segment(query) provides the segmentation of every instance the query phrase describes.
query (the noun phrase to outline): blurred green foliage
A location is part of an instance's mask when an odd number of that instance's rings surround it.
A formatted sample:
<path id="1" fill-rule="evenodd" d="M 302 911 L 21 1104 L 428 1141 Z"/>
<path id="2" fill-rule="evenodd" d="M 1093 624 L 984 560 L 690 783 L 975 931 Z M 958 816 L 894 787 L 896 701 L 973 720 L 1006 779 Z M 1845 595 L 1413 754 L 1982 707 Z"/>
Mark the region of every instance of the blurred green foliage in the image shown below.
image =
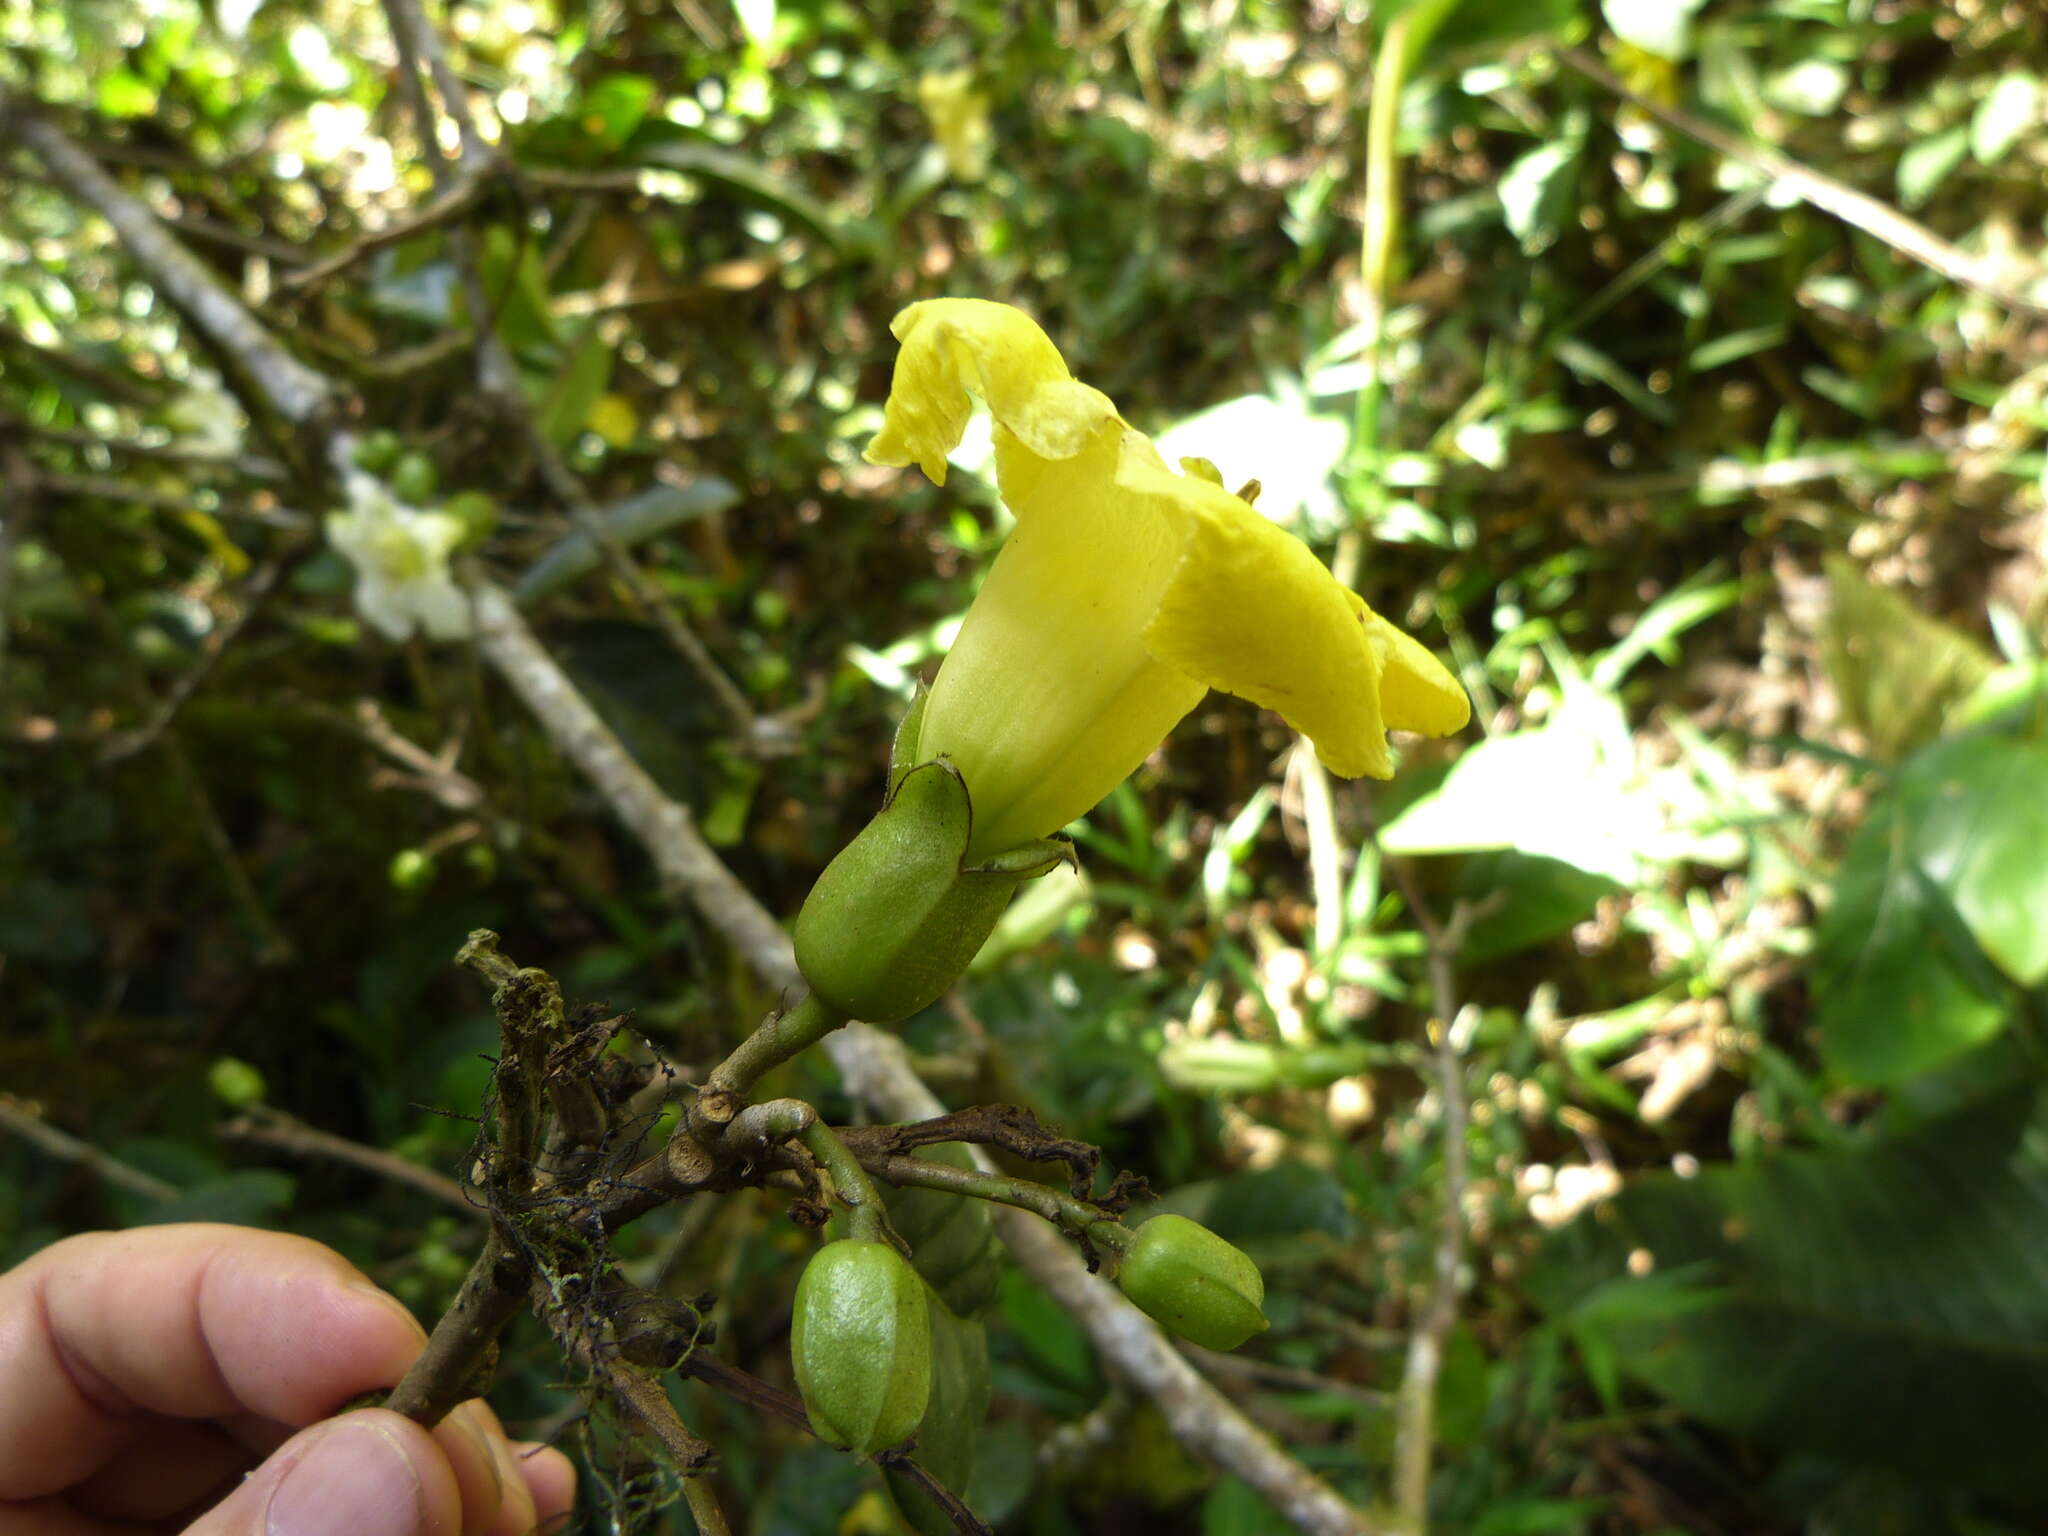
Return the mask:
<path id="1" fill-rule="evenodd" d="M 307 361 L 354 386 L 363 429 L 409 497 L 455 511 L 606 719 L 780 917 L 878 801 L 890 728 L 1005 523 L 969 449 L 947 488 L 865 466 L 901 303 L 946 292 L 1020 303 L 1135 422 L 1267 489 L 1260 506 L 1336 553 L 1367 598 L 1455 661 L 1480 721 L 1464 742 L 1415 746 L 1392 787 L 1338 786 L 1325 812 L 1280 723 L 1217 695 L 1077 832 L 1088 881 L 1028 897 L 959 994 L 906 1029 L 948 1099 L 1027 1103 L 1259 1259 L 1274 1323 L 1229 1385 L 1304 1460 L 1366 1506 L 1385 1499 L 1405 1333 L 1423 1309 L 1444 1186 L 1425 936 L 1391 861 L 1410 860 L 1440 918 L 1457 909 L 1470 1242 L 1440 1390 L 1434 1517 L 1446 1532 L 2005 1532 L 2039 1528 L 2048 1227 L 2040 1082 L 2048 1035 L 2048 697 L 2044 660 L 2048 43 L 2031 0 L 1416 0 L 1411 4 L 856 7 L 829 0 L 476 0 L 437 15 L 486 133 L 519 166 L 470 212 L 490 313 L 472 314 L 441 222 L 308 283 L 293 274 L 429 206 L 433 191 L 378 8 L 310 0 L 77 0 L 0 11 L 0 78 L 95 154 Z M 390 644 L 360 624 L 289 440 L 236 404 L 235 376 L 16 143 L 0 139 L 0 582 L 0 1087 L 176 1195 L 161 1199 L 19 1137 L 0 1138 L 0 1263 L 75 1228 L 203 1216 L 280 1225 L 333 1242 L 429 1316 L 461 1280 L 476 1228 L 411 1187 L 223 1131 L 258 1103 L 444 1172 L 468 1147 L 494 1028 L 449 957 L 473 925 L 615 1009 L 680 1073 L 704 1068 L 772 1003 L 713 934 L 660 896 L 644 858 L 465 647 Z M 1279 1518 L 1246 1486 L 1191 1464 L 1046 1296 L 1006 1269 L 991 1320 L 992 1409 L 969 1497 L 1005 1530 L 1266 1532 Z M 787 1299 L 810 1241 L 759 1191 L 630 1228 L 621 1251 L 640 1278 L 716 1296 L 722 1349 L 786 1382 Z M 467 333 L 483 322 L 505 342 L 538 420 L 654 585 L 797 752 L 753 753 L 475 397 Z M 721 1492 L 763 1534 L 889 1530 L 879 1476 L 686 1383 L 677 1400 L 722 1453 Z M 1410 52 L 1391 145 L 1401 216 L 1389 291 L 1361 284 L 1369 97 L 1387 37 Z M 548 1347 L 519 1334 L 498 1397 L 522 1433 L 574 1432 Z M 1753 146 L 1876 200 L 1849 224 Z M 795 1084 L 841 1119 L 852 1110 L 820 1066 Z"/>

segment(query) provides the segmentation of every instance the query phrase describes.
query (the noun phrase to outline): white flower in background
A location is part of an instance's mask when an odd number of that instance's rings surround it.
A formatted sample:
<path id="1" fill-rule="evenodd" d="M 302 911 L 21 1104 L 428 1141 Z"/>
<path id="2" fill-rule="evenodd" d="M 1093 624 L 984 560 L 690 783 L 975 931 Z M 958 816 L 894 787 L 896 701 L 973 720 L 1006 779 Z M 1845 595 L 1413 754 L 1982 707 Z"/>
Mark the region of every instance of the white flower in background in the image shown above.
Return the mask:
<path id="1" fill-rule="evenodd" d="M 419 510 L 400 503 L 384 482 L 363 471 L 349 471 L 345 481 L 346 509 L 327 515 L 326 529 L 329 542 L 357 569 L 355 603 L 363 619 L 394 641 L 404 641 L 420 628 L 433 640 L 462 639 L 473 633 L 471 598 L 457 585 L 449 569 L 450 556 L 466 534 L 463 521 L 444 512 Z"/>
<path id="2" fill-rule="evenodd" d="M 195 369 L 184 392 L 166 409 L 166 421 L 178 434 L 180 447 L 191 454 L 223 459 L 237 457 L 243 450 L 244 416 L 234 397 L 225 389 L 218 374 L 208 369 Z"/>

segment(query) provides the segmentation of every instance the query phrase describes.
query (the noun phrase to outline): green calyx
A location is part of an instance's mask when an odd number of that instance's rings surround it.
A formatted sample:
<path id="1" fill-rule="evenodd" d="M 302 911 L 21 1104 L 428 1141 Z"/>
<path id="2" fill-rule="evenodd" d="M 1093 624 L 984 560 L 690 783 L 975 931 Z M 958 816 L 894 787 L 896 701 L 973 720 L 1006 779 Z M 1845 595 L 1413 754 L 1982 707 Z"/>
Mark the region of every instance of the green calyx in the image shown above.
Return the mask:
<path id="1" fill-rule="evenodd" d="M 926 1291 L 932 1338 L 932 1386 L 928 1407 L 917 1429 L 918 1461 L 951 1492 L 964 1497 L 973 1475 L 977 1445 L 991 1398 L 991 1375 L 985 1325 L 956 1315 L 939 1295 Z M 958 1528 L 944 1509 L 906 1474 L 891 1469 L 886 1472 L 887 1486 L 905 1520 L 922 1536 L 954 1536 Z"/>
<path id="2" fill-rule="evenodd" d="M 851 1239 L 826 1244 L 809 1262 L 797 1288 L 791 1330 L 792 1365 L 814 1431 L 829 1444 L 865 1457 L 900 1443 L 916 1430 L 926 1411 L 932 1390 L 932 1336 L 925 1284 L 896 1250 L 883 1242 Z"/>
<path id="3" fill-rule="evenodd" d="M 885 1024 L 907 1018 L 937 999 L 962 973 L 993 929 L 1018 885 L 1074 858 L 1068 843 L 1037 839 L 969 865 L 966 861 L 973 819 L 969 788 L 950 762 L 942 758 L 903 768 L 892 767 L 891 788 L 882 810 L 829 865 L 804 903 L 795 927 L 796 959 L 805 979 L 818 997 L 847 1016 Z"/>
<path id="4" fill-rule="evenodd" d="M 1216 1350 L 1232 1350 L 1269 1326 L 1262 1310 L 1264 1288 L 1262 1274 L 1248 1255 L 1200 1224 L 1179 1215 L 1165 1214 L 1148 1219 L 1135 1231 L 1116 1279 L 1128 1298 L 1161 1325 L 1194 1343 Z"/>

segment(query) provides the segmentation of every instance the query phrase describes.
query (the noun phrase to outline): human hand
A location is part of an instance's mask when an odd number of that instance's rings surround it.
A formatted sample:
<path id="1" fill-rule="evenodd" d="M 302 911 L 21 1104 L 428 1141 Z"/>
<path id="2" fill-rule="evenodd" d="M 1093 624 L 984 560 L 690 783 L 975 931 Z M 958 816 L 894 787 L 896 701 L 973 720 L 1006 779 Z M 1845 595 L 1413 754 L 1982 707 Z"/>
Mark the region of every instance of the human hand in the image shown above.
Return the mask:
<path id="1" fill-rule="evenodd" d="M 513 1446 L 481 1399 L 461 1405 L 431 1433 L 400 1416 L 377 1408 L 326 1418 L 351 1397 L 396 1383 L 424 1345 L 425 1334 L 409 1312 L 336 1253 L 308 1239 L 223 1225 L 189 1224 L 80 1236 L 58 1242 L 0 1277 L 0 1536 L 137 1536 L 143 1532 L 182 1532 L 186 1536 L 516 1536 L 558 1528 L 573 1504 L 574 1468 L 557 1450 Z"/>

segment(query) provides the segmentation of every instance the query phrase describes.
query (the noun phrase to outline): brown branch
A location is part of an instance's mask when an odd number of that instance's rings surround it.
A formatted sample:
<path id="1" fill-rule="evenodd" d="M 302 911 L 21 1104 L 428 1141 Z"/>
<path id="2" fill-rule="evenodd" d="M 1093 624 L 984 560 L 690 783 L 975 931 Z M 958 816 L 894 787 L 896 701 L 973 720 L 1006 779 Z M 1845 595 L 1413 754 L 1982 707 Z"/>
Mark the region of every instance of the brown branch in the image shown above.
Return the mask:
<path id="1" fill-rule="evenodd" d="M 43 1119 L 39 1106 L 0 1091 L 0 1130 L 6 1130 L 52 1157 L 83 1167 L 104 1181 L 146 1199 L 162 1202 L 174 1199 L 182 1192 L 175 1186 L 118 1159 L 90 1143 L 51 1126 Z"/>
<path id="2" fill-rule="evenodd" d="M 1636 92 L 1591 55 L 1574 46 L 1555 49 L 1560 60 L 1581 75 L 1650 116 L 1721 155 L 1773 180 L 1808 204 L 1830 214 L 1955 283 L 1977 290 L 2012 310 L 2039 318 L 2048 315 L 2048 307 L 2027 296 L 1989 261 L 1971 255 L 1880 200 L 1805 166 L 1774 146 L 1743 141 L 1730 132 L 1680 109 Z"/>
<path id="3" fill-rule="evenodd" d="M 469 1199 L 457 1181 L 390 1152 L 323 1131 L 281 1110 L 264 1106 L 222 1126 L 218 1133 L 225 1139 L 246 1145 L 274 1149 L 299 1158 L 333 1160 L 359 1168 L 391 1182 L 407 1186 L 463 1213 L 465 1217 L 480 1222 L 487 1219 L 485 1212 Z"/>
<path id="4" fill-rule="evenodd" d="M 426 1347 L 382 1405 L 431 1428 L 458 1404 L 480 1394 L 496 1353 L 497 1339 L 527 1305 L 532 1267 L 493 1230 L 451 1306 L 432 1330 Z"/>

